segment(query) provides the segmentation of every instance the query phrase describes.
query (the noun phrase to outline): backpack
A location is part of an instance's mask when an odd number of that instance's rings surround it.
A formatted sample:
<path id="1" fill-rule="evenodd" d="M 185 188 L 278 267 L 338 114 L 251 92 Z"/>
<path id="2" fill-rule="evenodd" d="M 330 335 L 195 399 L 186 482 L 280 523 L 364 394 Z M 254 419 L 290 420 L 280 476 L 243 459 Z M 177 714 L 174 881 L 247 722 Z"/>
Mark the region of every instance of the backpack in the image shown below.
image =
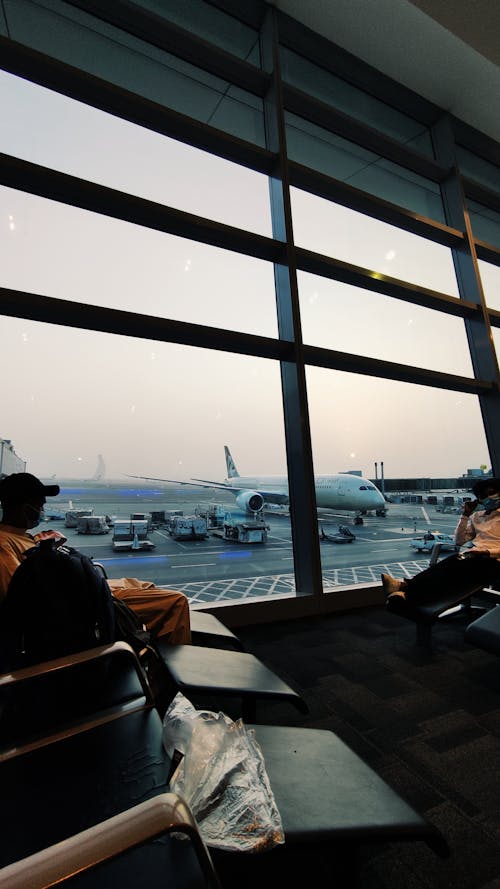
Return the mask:
<path id="1" fill-rule="evenodd" d="M 134 651 L 145 674 L 157 706 L 161 708 L 166 688 L 167 677 L 163 661 L 156 645 L 155 637 L 140 620 L 134 611 L 123 601 L 112 595 L 115 618 L 115 638 L 128 643 Z M 170 702 L 171 696 L 166 702 Z"/>
<path id="2" fill-rule="evenodd" d="M 24 554 L 23 560 L 12 576 L 3 605 L 0 619 L 3 644 L 2 661 L 7 661 L 9 669 L 15 669 L 109 643 L 115 640 L 115 616 L 110 589 L 105 578 L 101 575 L 89 558 L 71 547 L 54 545 L 56 541 L 48 539 L 39 542 Z"/>

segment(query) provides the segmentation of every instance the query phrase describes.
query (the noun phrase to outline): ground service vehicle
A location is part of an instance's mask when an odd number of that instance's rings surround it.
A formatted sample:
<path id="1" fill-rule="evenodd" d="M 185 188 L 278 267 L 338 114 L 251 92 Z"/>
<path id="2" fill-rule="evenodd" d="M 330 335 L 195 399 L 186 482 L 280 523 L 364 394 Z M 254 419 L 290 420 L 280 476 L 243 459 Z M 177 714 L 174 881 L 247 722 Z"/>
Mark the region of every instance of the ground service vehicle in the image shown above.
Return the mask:
<path id="1" fill-rule="evenodd" d="M 456 552 L 461 548 L 455 543 L 454 536 L 447 534 L 443 534 L 438 531 L 431 532 L 428 532 L 421 537 L 413 538 L 411 541 L 411 546 L 419 552 L 427 551 L 431 551 L 434 545 L 440 543 L 442 551 L 451 551 Z"/>

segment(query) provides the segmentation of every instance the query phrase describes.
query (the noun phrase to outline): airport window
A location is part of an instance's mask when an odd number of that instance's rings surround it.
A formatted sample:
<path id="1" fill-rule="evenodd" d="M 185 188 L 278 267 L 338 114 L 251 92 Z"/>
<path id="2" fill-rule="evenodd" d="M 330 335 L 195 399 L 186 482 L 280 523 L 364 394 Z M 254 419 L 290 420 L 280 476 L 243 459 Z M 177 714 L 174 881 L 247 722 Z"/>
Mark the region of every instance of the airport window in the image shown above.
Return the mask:
<path id="1" fill-rule="evenodd" d="M 128 122 L 19 78 L 0 72 L 0 105 L 2 109 L 2 131 L 0 137 L 0 150 L 5 153 L 159 203 L 230 225 L 270 236 L 271 228 L 267 177 L 221 158 Z"/>
<path id="2" fill-rule="evenodd" d="M 473 376 L 463 319 L 455 317 L 387 296 L 300 271 L 298 276 L 302 325 L 304 342 L 308 344 L 366 356 L 464 376 Z"/>
<path id="3" fill-rule="evenodd" d="M 427 128 L 410 115 L 417 101 L 398 84 L 398 111 L 377 95 L 377 79 L 370 95 L 317 66 L 310 34 L 310 60 L 282 49 L 285 81 L 302 92 L 300 116 L 286 112 L 286 142 L 275 166 L 266 137 L 263 94 L 268 80 L 259 67 L 259 39 L 269 47 L 269 19 L 262 35 L 245 23 L 267 6 L 251 9 L 197 0 L 142 0 L 122 6 L 132 17 L 125 31 L 99 18 L 99 4 L 53 0 L 4 0 L 0 12 L 0 32 L 12 42 L 0 63 L 24 77 L 0 72 L 2 198 L 0 280 L 3 319 L 0 368 L 6 380 L 2 429 L 35 474 L 75 481 L 62 497 L 79 502 L 84 488 L 113 516 L 164 512 L 164 524 L 156 524 L 152 551 L 136 555 L 133 572 L 184 590 L 198 604 L 314 596 L 378 582 L 381 564 L 418 565 L 408 541 L 427 521 L 423 512 L 393 510 L 379 495 L 382 481 L 398 480 L 407 491 L 416 479 L 456 480 L 470 467 L 491 466 L 499 432 L 493 361 L 473 370 L 467 342 L 477 355 L 486 333 L 480 318 L 465 337 L 463 320 L 443 310 L 450 306 L 438 294 L 460 297 L 450 247 L 460 236 L 431 223 L 446 223 L 439 183 L 424 176 L 438 177 Z M 183 543 L 169 535 L 174 512 L 216 519 L 217 534 Z M 371 216 L 297 188 L 291 188 L 293 226 L 286 226 L 287 180 L 300 181 L 287 162 L 306 166 L 302 186 L 339 190 L 339 201 L 368 204 Z M 185 41 L 159 48 L 133 32 L 144 11 L 164 16 L 166 36 L 186 28 Z M 469 201 L 474 237 L 500 248 L 500 215 L 495 208 Z M 324 114 L 353 126 L 348 140 L 308 121 L 307 95 L 330 106 Z M 460 148 L 464 175 L 494 190 L 497 167 Z M 92 541 L 91 552 L 105 555 L 110 577 L 131 573 L 110 532 L 108 540 Z M 235 478 L 225 444 L 244 480 L 238 499 L 226 489 L 180 483 Z M 487 305 L 498 310 L 498 267 L 480 263 Z M 292 521 L 282 488 L 270 498 L 266 476 L 286 476 L 288 466 L 293 474 Z M 349 530 L 355 546 L 330 546 L 331 518 Z M 274 232 L 287 231 L 288 243 L 273 242 L 268 177 L 257 171 L 272 167 Z M 280 92 L 279 79 L 266 96 L 266 125 L 281 111 L 272 104 Z M 317 500 L 320 561 L 309 469 L 311 439 Z M 448 532 L 456 518 L 431 514 L 430 523 Z M 244 540 L 246 519 L 260 524 L 256 541 Z M 421 118 L 435 119 L 436 109 L 420 100 Z M 464 278 L 475 269 L 463 241 Z M 143 315 L 140 340 L 127 311 Z M 339 261 L 328 264 L 305 256 L 305 250 Z M 390 297 L 369 287 L 389 288 L 384 278 L 394 279 Z M 94 104 L 116 109 L 123 119 L 93 108 Z M 295 303 L 295 259 L 298 266 L 299 312 Z M 279 31 L 283 14 L 274 7 L 272 19 Z M 77 192 L 61 172 L 80 179 Z M 399 228 L 375 218 L 378 214 L 400 222 Z M 48 84 L 53 92 L 28 81 L 30 76 Z M 158 134 L 149 125 L 175 134 L 175 139 Z M 111 91 L 102 90 L 95 77 L 110 83 Z M 283 175 L 283 214 L 278 195 Z M 31 164 L 49 168 L 42 177 Z M 72 76 L 65 64 L 85 73 Z M 63 95 L 83 96 L 88 105 Z M 341 262 L 360 268 L 342 271 Z M 114 4 L 101 15 L 114 16 Z M 125 192 L 122 202 L 110 190 Z"/>
<path id="4" fill-rule="evenodd" d="M 485 261 L 479 260 L 479 269 L 484 293 L 487 306 L 496 310 L 500 310 L 500 267 L 494 265 Z"/>
<path id="5" fill-rule="evenodd" d="M 295 161 L 385 200 L 441 222 L 445 222 L 443 208 L 438 185 L 377 155 L 372 152 L 289 112 L 286 116 L 287 126 L 287 142 L 290 159 Z"/>
<path id="6" fill-rule="evenodd" d="M 277 326 L 272 264 L 193 241 L 169 235 L 10 189 L 0 188 L 7 230 L 0 244 L 1 267 L 0 286 L 79 302 L 261 335 L 276 336 Z"/>
<path id="7" fill-rule="evenodd" d="M 490 465 L 477 397 L 420 386 L 309 367 L 307 377 L 315 476 L 343 472 L 335 490 L 318 496 L 318 522 L 324 592 L 339 593 L 344 586 L 379 582 L 381 571 L 409 577 L 421 569 L 411 540 L 431 527 L 452 535 L 457 522 L 460 501 L 455 482 L 471 466 Z M 425 479 L 449 479 L 449 487 L 455 489 L 454 511 L 445 515 L 424 503 L 409 507 L 399 505 L 400 496 L 408 489 L 403 485 L 424 483 L 419 492 L 428 495 L 430 486 Z M 345 521 L 331 513 L 342 509 L 342 501 L 353 500 L 359 480 L 354 472 L 371 481 L 370 490 L 363 493 L 358 510 L 358 525 L 352 513 L 345 513 Z M 378 496 L 375 487 L 393 502 L 386 502 Z M 332 511 L 321 507 L 322 502 L 332 504 Z M 393 488 L 399 478 L 402 487 Z"/>
<path id="8" fill-rule="evenodd" d="M 480 183 L 500 193 L 500 168 L 460 146 L 457 146 L 457 158 L 463 175 Z"/>
<path id="9" fill-rule="evenodd" d="M 425 126 L 384 103 L 287 48 L 281 47 L 281 54 L 283 79 L 299 89 L 399 141 L 421 152 L 432 156 L 433 150 L 429 131 Z"/>
<path id="10" fill-rule="evenodd" d="M 279 366 L 277 362 L 133 338 L 121 337 L 8 318 L 3 320 L 0 356 L 0 374 L 11 382 L 3 400 L 2 421 L 11 431 L 17 454 L 28 460 L 29 470 L 42 477 L 56 476 L 64 490 L 52 504 L 64 511 L 90 508 L 121 523 L 129 520 L 132 513 L 166 513 L 166 519 L 182 512 L 183 521 L 178 520 L 178 538 L 162 516 L 148 538 L 154 547 L 144 553 L 113 546 L 113 532 L 88 538 L 71 529 L 69 542 L 103 562 L 109 577 L 138 576 L 182 590 L 198 604 L 294 593 L 294 565 L 289 519 L 257 512 L 249 518 L 242 514 L 236 496 L 223 489 L 179 484 L 195 478 L 221 483 L 228 475 L 223 448 L 228 446 L 240 476 L 286 475 L 286 466 Z M 219 522 L 206 533 L 202 519 L 213 505 L 219 509 L 212 514 Z M 129 476 L 151 476 L 171 482 L 135 479 Z M 255 545 L 248 545 L 244 535 L 255 534 Z M 268 538 L 265 548 L 256 538 L 259 534 Z M 253 488 L 240 492 L 248 499 Z"/>
<path id="11" fill-rule="evenodd" d="M 15 40 L 166 107 L 263 146 L 265 141 L 262 99 L 173 55 L 58 0 L 47 0 L 35 3 L 30 0 L 16 0 L 15 4 L 6 2 L 4 12 L 9 36 Z"/>
<path id="12" fill-rule="evenodd" d="M 500 248 L 500 213 L 476 202 L 469 200 L 468 205 L 473 233 L 476 239 L 484 241 L 491 244 L 497 248 Z"/>
<path id="13" fill-rule="evenodd" d="M 291 191 L 294 233 L 297 244 L 310 250 L 367 268 L 386 275 L 454 296 L 459 296 L 453 266 L 451 251 L 447 248 L 420 237 L 293 187 Z"/>

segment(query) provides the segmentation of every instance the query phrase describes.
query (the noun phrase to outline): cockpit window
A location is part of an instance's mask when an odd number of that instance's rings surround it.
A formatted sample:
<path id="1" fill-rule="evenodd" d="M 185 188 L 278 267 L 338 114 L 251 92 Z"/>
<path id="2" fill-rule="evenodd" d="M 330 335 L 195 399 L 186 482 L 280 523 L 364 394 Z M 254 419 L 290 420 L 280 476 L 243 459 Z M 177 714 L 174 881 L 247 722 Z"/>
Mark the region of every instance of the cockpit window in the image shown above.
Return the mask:
<path id="1" fill-rule="evenodd" d="M 359 490 L 368 490 L 367 486 L 363 485 L 361 486 L 360 486 Z"/>

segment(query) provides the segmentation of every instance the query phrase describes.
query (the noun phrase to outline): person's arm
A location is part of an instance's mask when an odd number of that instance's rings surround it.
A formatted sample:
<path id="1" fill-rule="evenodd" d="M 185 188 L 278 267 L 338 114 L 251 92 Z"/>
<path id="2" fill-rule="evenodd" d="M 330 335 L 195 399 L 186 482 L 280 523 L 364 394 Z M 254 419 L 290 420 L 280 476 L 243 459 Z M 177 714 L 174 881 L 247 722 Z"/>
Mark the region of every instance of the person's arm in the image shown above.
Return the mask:
<path id="1" fill-rule="evenodd" d="M 5 598 L 11 578 L 20 563 L 18 556 L 14 553 L 10 547 L 4 544 L 5 545 L 0 546 L 0 603 Z"/>
<path id="2" fill-rule="evenodd" d="M 475 500 L 473 501 L 466 501 L 463 507 L 463 511 L 456 528 L 454 538 L 457 545 L 461 546 L 467 542 L 474 539 L 476 535 L 475 529 L 471 520 L 471 516 L 475 509 L 479 501 Z"/>

